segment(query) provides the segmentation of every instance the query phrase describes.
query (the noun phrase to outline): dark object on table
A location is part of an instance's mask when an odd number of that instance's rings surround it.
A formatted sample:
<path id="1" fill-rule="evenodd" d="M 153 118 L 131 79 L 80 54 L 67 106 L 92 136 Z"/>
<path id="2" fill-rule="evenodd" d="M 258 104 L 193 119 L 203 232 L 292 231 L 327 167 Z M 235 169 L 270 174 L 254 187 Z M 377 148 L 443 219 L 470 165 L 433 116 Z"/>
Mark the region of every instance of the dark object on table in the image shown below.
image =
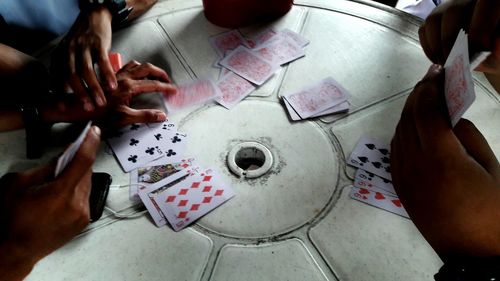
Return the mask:
<path id="1" fill-rule="evenodd" d="M 92 173 L 92 185 L 89 200 L 90 216 L 91 222 L 97 221 L 102 215 L 106 202 L 107 197 L 109 192 L 109 188 L 112 181 L 112 177 L 106 173 Z"/>

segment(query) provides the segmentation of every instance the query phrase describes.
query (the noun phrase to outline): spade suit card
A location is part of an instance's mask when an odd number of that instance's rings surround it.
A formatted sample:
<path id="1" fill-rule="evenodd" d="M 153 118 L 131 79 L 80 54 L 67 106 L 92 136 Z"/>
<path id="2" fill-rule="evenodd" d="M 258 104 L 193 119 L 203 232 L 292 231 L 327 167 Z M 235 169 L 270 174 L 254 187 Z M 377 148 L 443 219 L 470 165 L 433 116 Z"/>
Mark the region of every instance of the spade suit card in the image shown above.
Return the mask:
<path id="1" fill-rule="evenodd" d="M 364 170 L 372 173 L 381 177 L 385 179 L 391 180 L 390 159 L 390 150 L 389 146 L 381 143 L 373 139 L 367 138 L 369 137 L 361 137 L 356 146 L 352 152 L 348 160 L 347 164 L 351 165 Z"/>

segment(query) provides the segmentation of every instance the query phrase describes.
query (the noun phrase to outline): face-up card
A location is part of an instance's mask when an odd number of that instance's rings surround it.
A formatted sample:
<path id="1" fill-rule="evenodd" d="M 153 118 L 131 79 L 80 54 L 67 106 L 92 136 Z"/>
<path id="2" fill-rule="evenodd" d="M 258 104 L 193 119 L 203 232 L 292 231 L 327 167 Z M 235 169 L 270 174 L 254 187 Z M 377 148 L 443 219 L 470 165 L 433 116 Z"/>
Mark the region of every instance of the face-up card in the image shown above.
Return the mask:
<path id="1" fill-rule="evenodd" d="M 235 195 L 232 189 L 223 183 L 219 175 L 208 169 L 202 173 L 187 177 L 185 180 L 156 195 L 155 199 L 166 218 L 175 231 L 182 229 L 196 220 L 219 206 L 231 198 Z"/>
<path id="2" fill-rule="evenodd" d="M 280 33 L 290 38 L 303 48 L 304 47 L 310 43 L 310 41 L 301 35 L 289 29 L 283 29 Z"/>
<path id="3" fill-rule="evenodd" d="M 174 184 L 183 179 L 189 175 L 189 169 L 184 169 L 172 174 L 166 178 L 148 186 L 140 186 L 138 193 L 140 198 L 146 208 L 153 219 L 158 228 L 168 223 L 164 215 L 155 200 L 155 196 L 157 192 L 170 188 Z"/>
<path id="4" fill-rule="evenodd" d="M 251 82 L 258 85 L 262 85 L 266 81 L 279 69 L 279 65 L 274 65 L 268 62 L 248 49 L 242 46 L 240 46 L 220 62 L 220 64 Z"/>
<path id="5" fill-rule="evenodd" d="M 351 165 L 364 170 L 372 173 L 386 179 L 391 180 L 390 161 L 390 149 L 388 145 L 382 144 L 375 140 L 365 137 L 361 137 L 352 153 L 349 158 L 347 164 Z"/>
<path id="6" fill-rule="evenodd" d="M 190 83 L 177 86 L 177 93 L 172 95 L 164 95 L 165 105 L 169 113 L 170 112 L 174 112 L 179 110 L 206 103 L 212 101 L 220 95 L 214 83 L 210 80 L 201 79 Z"/>
<path id="7" fill-rule="evenodd" d="M 463 30 L 461 30 L 444 66 L 445 70 L 445 96 L 452 125 L 454 127 L 469 107 L 471 106 L 475 99 L 475 94 L 471 71 L 469 62 L 468 45 L 467 36 Z"/>
<path id="8" fill-rule="evenodd" d="M 305 89 L 296 93 L 283 96 L 302 119 L 310 117 L 342 103 L 346 101 L 349 96 L 348 92 L 337 82 L 333 78 L 329 77 L 320 82 L 319 84 Z"/>
<path id="9" fill-rule="evenodd" d="M 256 48 L 255 48 L 254 52 L 259 55 L 266 60 L 274 64 L 282 65 L 302 57 L 305 56 L 304 50 L 292 40 L 288 38 L 284 38 L 269 43 Z"/>
<path id="10" fill-rule="evenodd" d="M 231 109 L 253 91 L 255 90 L 255 87 L 249 82 L 231 71 L 224 76 L 217 82 L 217 86 L 221 94 L 221 95 L 217 100 L 217 102 L 228 109 Z"/>
<path id="11" fill-rule="evenodd" d="M 162 141 L 160 145 L 164 153 L 164 157 L 171 162 L 176 162 L 181 161 L 184 157 L 184 153 L 186 149 L 187 139 L 187 134 L 180 132 L 176 132 L 169 135 L 164 135 L 165 138 Z"/>
<path id="12" fill-rule="evenodd" d="M 401 216 L 406 218 L 410 218 L 408 214 L 404 208 L 399 198 L 378 192 L 371 191 L 365 188 L 352 187 L 350 197 L 356 200 L 363 202 L 367 204 L 390 212 Z"/>
<path id="13" fill-rule="evenodd" d="M 238 30 L 233 30 L 212 36 L 209 40 L 213 47 L 216 51 L 219 57 L 223 57 L 226 51 L 235 49 L 241 45 L 247 45 L 247 41 L 241 34 Z"/>
<path id="14" fill-rule="evenodd" d="M 150 123 L 146 125 L 151 129 L 156 130 L 160 130 L 166 133 L 171 134 L 175 133 L 177 130 L 175 123 L 174 123 L 170 120 L 168 119 L 160 123 Z"/>
<path id="15" fill-rule="evenodd" d="M 394 195 L 392 196 L 397 196 L 394 188 L 392 182 L 386 179 L 380 177 L 374 174 L 361 169 L 357 169 L 355 177 L 354 186 L 362 188 L 375 188 L 380 190 L 384 193 L 388 193 Z"/>
<path id="16" fill-rule="evenodd" d="M 57 164 L 55 170 L 55 177 L 57 177 L 72 160 L 79 149 L 85 138 L 88 132 L 91 127 L 91 121 L 89 121 L 85 127 L 84 129 L 73 143 L 69 145 L 65 151 L 63 153 L 58 159 Z"/>
<path id="17" fill-rule="evenodd" d="M 170 162 L 168 159 L 161 158 L 153 162 L 156 162 L 156 164 L 152 166 L 144 167 L 139 168 L 130 172 L 130 182 L 129 197 L 131 201 L 136 201 L 140 200 L 138 193 L 141 187 L 146 187 L 152 184 L 154 184 L 177 173 L 182 170 L 186 169 L 192 166 L 195 158 L 189 158 L 183 159 L 179 162 L 175 163 Z"/>
<path id="18" fill-rule="evenodd" d="M 115 136 L 108 138 L 108 142 L 115 154 L 125 172 L 129 172 L 163 156 L 163 152 L 161 148 L 161 141 L 156 138 L 153 130 L 146 126 L 142 126 L 138 129 L 119 136 Z"/>

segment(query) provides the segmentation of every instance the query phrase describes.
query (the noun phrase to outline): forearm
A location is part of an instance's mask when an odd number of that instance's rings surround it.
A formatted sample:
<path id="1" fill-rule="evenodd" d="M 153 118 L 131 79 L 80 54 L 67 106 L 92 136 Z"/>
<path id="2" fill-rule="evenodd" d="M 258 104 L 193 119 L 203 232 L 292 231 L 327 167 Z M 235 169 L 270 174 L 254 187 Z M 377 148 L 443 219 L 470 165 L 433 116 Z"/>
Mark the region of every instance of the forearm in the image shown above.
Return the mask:
<path id="1" fill-rule="evenodd" d="M 20 110 L 8 109 L 3 109 L 1 110 L 0 111 L 0 132 L 16 130 L 20 129 L 24 127 L 22 116 Z"/>
<path id="2" fill-rule="evenodd" d="M 12 281 L 23 280 L 31 271 L 35 265 L 36 261 L 30 257 L 26 255 L 21 251 L 14 245 L 8 244 L 0 244 L 0 275 L 2 278 L 2 280 L 8 281 Z"/>

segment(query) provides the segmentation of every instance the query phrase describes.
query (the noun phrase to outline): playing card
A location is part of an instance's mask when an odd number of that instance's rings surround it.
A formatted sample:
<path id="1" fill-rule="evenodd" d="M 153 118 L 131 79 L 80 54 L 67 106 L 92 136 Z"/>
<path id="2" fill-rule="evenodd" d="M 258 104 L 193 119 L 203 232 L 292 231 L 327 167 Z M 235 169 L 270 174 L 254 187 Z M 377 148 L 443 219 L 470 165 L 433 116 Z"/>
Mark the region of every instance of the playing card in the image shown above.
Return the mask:
<path id="1" fill-rule="evenodd" d="M 160 147 L 164 153 L 164 157 L 171 162 L 176 162 L 180 161 L 184 158 L 184 154 L 186 149 L 187 141 L 186 139 L 188 134 L 177 131 L 177 132 L 170 134 L 166 134 L 160 135 L 162 134 L 156 132 L 156 136 L 161 135 L 163 138 L 160 143 Z"/>
<path id="2" fill-rule="evenodd" d="M 255 47 L 257 47 L 268 41 L 270 39 L 274 37 L 277 33 L 275 30 L 271 29 L 267 29 L 262 32 L 256 35 L 252 38 L 253 42 L 255 42 Z"/>
<path id="3" fill-rule="evenodd" d="M 386 179 L 380 177 L 374 174 L 361 169 L 357 169 L 355 176 L 354 186 L 362 188 L 370 188 L 368 189 L 374 188 L 380 190 L 384 193 L 388 193 L 394 196 L 397 196 L 394 188 L 392 182 Z"/>
<path id="4" fill-rule="evenodd" d="M 254 52 L 266 60 L 274 64 L 282 65 L 302 57 L 306 55 L 304 51 L 296 42 L 291 39 L 287 38 L 283 38 L 263 45 L 259 47 L 255 48 Z"/>
<path id="5" fill-rule="evenodd" d="M 267 61 L 263 59 L 248 49 L 242 46 L 240 46 L 221 61 L 220 64 L 251 82 L 258 85 L 262 85 L 266 81 L 279 69 L 279 65 L 274 65 Z"/>
<path id="6" fill-rule="evenodd" d="M 444 66 L 445 70 L 445 96 L 452 125 L 454 127 L 469 107 L 471 106 L 475 99 L 475 95 L 470 64 L 469 65 L 468 43 L 467 36 L 463 30 L 461 30 Z"/>
<path id="7" fill-rule="evenodd" d="M 341 85 L 332 78 L 328 77 L 316 85 L 307 88 L 296 93 L 285 95 L 284 97 L 302 119 L 308 118 L 335 106 L 347 101 L 349 94 Z"/>
<path id="8" fill-rule="evenodd" d="M 386 179 L 391 180 L 390 161 L 390 150 L 389 146 L 367 137 L 361 137 L 352 153 L 349 158 L 347 164 L 351 165 L 364 170 L 372 173 Z"/>
<path id="9" fill-rule="evenodd" d="M 310 41 L 301 35 L 289 29 L 282 29 L 284 30 L 280 31 L 280 34 L 284 35 L 290 38 L 297 43 L 297 45 L 301 46 L 302 48 L 309 44 L 310 42 Z"/>
<path id="10" fill-rule="evenodd" d="M 233 30 L 226 32 L 210 37 L 209 40 L 219 57 L 223 57 L 226 51 L 236 49 L 238 46 L 243 45 L 247 46 L 247 41 L 241 34 L 238 30 Z"/>
<path id="11" fill-rule="evenodd" d="M 253 91 L 255 88 L 252 84 L 243 78 L 232 72 L 229 72 L 220 79 L 216 84 L 221 94 L 221 95 L 217 100 L 217 102 L 228 109 L 231 109 Z"/>
<path id="12" fill-rule="evenodd" d="M 108 56 L 109 57 L 109 61 L 114 71 L 114 72 L 118 72 L 122 67 L 122 60 L 121 55 L 120 53 L 110 52 Z"/>
<path id="13" fill-rule="evenodd" d="M 165 105 L 168 112 L 173 112 L 190 107 L 207 103 L 220 96 L 216 86 L 211 80 L 202 79 L 190 83 L 179 85 L 177 87 L 177 93 L 175 94 L 164 95 Z"/>
<path id="14" fill-rule="evenodd" d="M 159 206 L 155 200 L 155 195 L 159 192 L 170 188 L 177 183 L 185 179 L 189 174 L 188 169 L 184 169 L 172 174 L 166 178 L 148 186 L 141 186 L 138 193 L 141 200 L 151 216 L 158 228 L 164 225 L 168 222 L 167 221 Z"/>
<path id="15" fill-rule="evenodd" d="M 130 128 L 137 128 L 120 135 L 115 135 L 107 139 L 108 142 L 125 172 L 129 172 L 163 156 L 163 152 L 161 148 L 161 140 L 154 133 L 156 132 L 145 125 L 137 125 L 133 124 Z"/>
<path id="16" fill-rule="evenodd" d="M 154 184 L 166 178 L 167 178 L 180 171 L 188 168 L 192 166 L 195 158 L 189 158 L 183 159 L 179 162 L 175 163 L 170 162 L 169 159 L 160 158 L 160 159 L 153 162 L 157 162 L 154 166 L 142 167 L 137 169 L 130 172 L 130 182 L 129 197 L 131 201 L 136 201 L 140 200 L 138 193 L 140 188 L 150 186 L 148 185 Z"/>
<path id="17" fill-rule="evenodd" d="M 202 173 L 193 175 L 165 190 L 159 193 L 155 196 L 155 200 L 170 224 L 175 231 L 179 231 L 199 218 L 224 203 L 235 195 L 232 189 L 224 184 L 219 176 L 211 170 L 207 170 Z"/>
<path id="18" fill-rule="evenodd" d="M 378 192 L 371 191 L 365 188 L 352 187 L 350 197 L 356 200 L 363 202 L 367 204 L 390 212 L 401 216 L 406 218 L 410 218 L 408 214 L 404 208 L 399 198 Z"/>
<path id="19" fill-rule="evenodd" d="M 312 118 L 331 114 L 345 113 L 349 110 L 350 106 L 349 101 L 348 103 L 347 101 L 342 103 L 331 108 L 316 114 L 308 118 Z M 282 98 L 282 100 L 285 105 L 290 117 L 293 121 L 302 120 L 295 110 L 292 108 L 286 99 Z"/>
<path id="20" fill-rule="evenodd" d="M 488 51 L 478 52 L 475 56 L 474 55 L 471 59 L 470 67 L 471 71 L 475 70 L 478 66 L 486 60 L 492 53 Z"/>
<path id="21" fill-rule="evenodd" d="M 57 163 L 55 170 L 55 177 L 57 177 L 72 160 L 79 149 L 85 138 L 88 132 L 91 127 L 91 121 L 89 121 L 85 127 L 84 129 L 73 143 L 69 145 L 60 157 L 58 158 Z"/>

